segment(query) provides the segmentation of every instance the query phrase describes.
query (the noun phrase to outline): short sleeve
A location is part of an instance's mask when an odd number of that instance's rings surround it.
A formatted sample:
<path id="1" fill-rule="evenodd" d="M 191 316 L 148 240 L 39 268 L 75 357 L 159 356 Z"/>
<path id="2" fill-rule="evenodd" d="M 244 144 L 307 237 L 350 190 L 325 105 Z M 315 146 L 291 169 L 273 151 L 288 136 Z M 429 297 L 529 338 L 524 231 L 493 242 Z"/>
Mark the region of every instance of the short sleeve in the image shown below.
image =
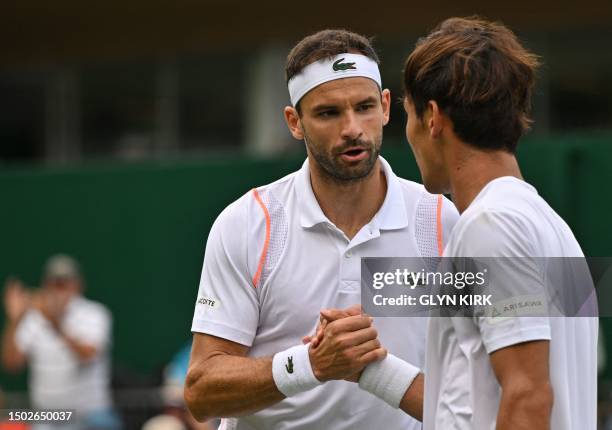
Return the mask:
<path id="1" fill-rule="evenodd" d="M 19 322 L 15 334 L 15 340 L 17 347 L 22 353 L 27 355 L 31 353 L 32 347 L 36 341 L 36 336 L 39 331 L 43 323 L 42 316 L 36 311 L 29 309 Z"/>
<path id="2" fill-rule="evenodd" d="M 191 331 L 220 337 L 247 346 L 251 346 L 256 333 L 259 317 L 259 302 L 257 293 L 251 277 L 248 262 L 249 233 L 248 200 L 251 196 L 247 194 L 226 208 L 219 216 L 211 228 L 206 247 L 198 294 L 196 301 Z"/>
<path id="3" fill-rule="evenodd" d="M 486 350 L 489 354 L 499 349 L 520 343 L 537 340 L 551 340 L 550 320 L 546 313 L 547 300 L 545 284 L 545 269 L 542 265 L 542 260 L 534 256 L 533 240 L 526 232 L 530 231 L 524 220 L 516 214 L 504 212 L 483 211 L 473 218 L 464 226 L 456 244 L 453 256 L 464 257 L 475 257 L 472 263 L 485 268 L 488 274 L 488 292 L 492 294 L 492 306 L 488 312 L 474 317 Z M 516 316 L 517 304 L 527 302 L 539 307 L 534 316 Z"/>

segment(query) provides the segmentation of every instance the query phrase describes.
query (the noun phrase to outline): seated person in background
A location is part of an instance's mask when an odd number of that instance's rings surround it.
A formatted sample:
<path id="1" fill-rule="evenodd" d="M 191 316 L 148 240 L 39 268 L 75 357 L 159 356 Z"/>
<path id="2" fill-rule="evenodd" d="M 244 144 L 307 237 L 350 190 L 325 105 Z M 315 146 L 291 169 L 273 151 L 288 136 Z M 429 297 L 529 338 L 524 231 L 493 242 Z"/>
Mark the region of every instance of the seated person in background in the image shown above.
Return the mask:
<path id="1" fill-rule="evenodd" d="M 142 430 L 170 430 L 174 429 L 189 430 L 212 430 L 218 428 L 219 420 L 213 420 L 202 423 L 197 422 L 186 407 L 183 393 L 189 362 L 191 350 L 191 341 L 182 346 L 180 350 L 176 352 L 164 370 L 164 377 L 163 384 L 161 388 L 161 394 L 163 405 L 163 412 L 160 414 L 151 418 L 143 425 Z"/>

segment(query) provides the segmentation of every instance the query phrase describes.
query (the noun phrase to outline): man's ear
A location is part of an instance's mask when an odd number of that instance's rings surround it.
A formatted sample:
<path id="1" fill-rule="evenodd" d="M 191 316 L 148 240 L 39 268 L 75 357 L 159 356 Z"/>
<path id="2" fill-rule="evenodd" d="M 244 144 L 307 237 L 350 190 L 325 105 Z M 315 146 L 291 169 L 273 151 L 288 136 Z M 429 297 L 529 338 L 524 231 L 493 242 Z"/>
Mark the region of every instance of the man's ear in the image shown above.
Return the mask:
<path id="1" fill-rule="evenodd" d="M 430 135 L 432 139 L 436 139 L 440 137 L 445 124 L 445 118 L 444 114 L 440 109 L 436 101 L 434 100 L 430 100 L 427 105 L 427 124 Z"/>
<path id="2" fill-rule="evenodd" d="M 389 121 L 390 117 L 390 111 L 391 97 L 390 90 L 388 89 L 384 89 L 381 93 L 381 101 L 383 112 L 383 125 L 387 125 Z"/>
<path id="3" fill-rule="evenodd" d="M 300 140 L 304 140 L 304 135 L 300 120 L 299 115 L 297 111 L 294 107 L 290 106 L 286 106 L 284 109 L 284 117 L 290 132 L 295 139 Z"/>

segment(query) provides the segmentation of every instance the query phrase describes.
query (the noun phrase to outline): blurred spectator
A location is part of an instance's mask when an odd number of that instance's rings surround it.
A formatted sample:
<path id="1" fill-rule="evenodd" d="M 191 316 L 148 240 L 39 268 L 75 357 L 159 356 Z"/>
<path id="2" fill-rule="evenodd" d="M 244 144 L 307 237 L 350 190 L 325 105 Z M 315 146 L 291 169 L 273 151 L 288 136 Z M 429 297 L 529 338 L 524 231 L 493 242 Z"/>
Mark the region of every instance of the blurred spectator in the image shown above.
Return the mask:
<path id="1" fill-rule="evenodd" d="M 41 288 L 36 291 L 27 291 L 20 280 L 10 279 L 6 282 L 4 298 L 6 320 L 2 341 L 2 363 L 8 371 L 18 372 L 28 363 L 30 371 L 29 378 L 29 391 L 32 407 L 36 409 L 70 409 L 75 411 L 75 418 L 70 425 L 35 425 L 34 429 L 116 430 L 121 428 L 120 422 L 112 407 L 109 385 L 109 352 L 111 341 L 111 316 L 108 310 L 101 304 L 82 297 L 83 281 L 78 265 L 74 259 L 65 255 L 55 255 L 48 260 L 44 270 Z"/>
<path id="2" fill-rule="evenodd" d="M 164 381 L 161 390 L 161 394 L 164 407 L 163 413 L 150 419 L 143 425 L 142 430 L 212 430 L 218 428 L 218 419 L 204 423 L 198 423 L 193 417 L 186 407 L 183 393 L 185 380 L 188 368 L 191 349 L 191 341 L 182 347 L 174 356 L 170 362 L 166 367 L 164 373 Z"/>

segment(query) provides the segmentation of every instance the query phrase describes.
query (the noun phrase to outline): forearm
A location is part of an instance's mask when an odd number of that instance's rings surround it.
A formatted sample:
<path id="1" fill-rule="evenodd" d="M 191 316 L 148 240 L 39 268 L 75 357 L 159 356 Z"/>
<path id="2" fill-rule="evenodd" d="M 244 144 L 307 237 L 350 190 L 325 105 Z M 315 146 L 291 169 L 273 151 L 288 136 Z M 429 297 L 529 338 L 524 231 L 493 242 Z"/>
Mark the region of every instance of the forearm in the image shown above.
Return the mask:
<path id="1" fill-rule="evenodd" d="M 98 349 L 91 345 L 82 343 L 75 339 L 61 332 L 60 335 L 64 341 L 69 347 L 77 356 L 82 362 L 86 362 L 91 360 L 96 357 L 98 353 Z"/>
<path id="2" fill-rule="evenodd" d="M 272 375 L 272 358 L 248 358 L 221 354 L 209 358 L 190 368 L 187 377 L 185 387 L 185 399 L 192 414 L 200 421 L 210 417 L 223 417 L 244 415 L 258 411 L 279 402 L 286 397 L 277 388 Z"/>
<path id="3" fill-rule="evenodd" d="M 522 342 L 499 349 L 490 354 L 490 359 L 494 372 L 501 389 L 501 396 L 497 419 L 497 430 L 549 430 L 554 395 L 550 381 L 549 356 L 549 340 L 543 339 Z"/>
<path id="4" fill-rule="evenodd" d="M 424 376 L 421 372 L 414 380 L 402 398 L 400 405 L 400 409 L 416 419 L 422 422 L 424 393 Z"/>
<path id="5" fill-rule="evenodd" d="M 98 349 L 94 346 L 80 341 L 72 337 L 65 332 L 62 328 L 59 320 L 48 319 L 56 332 L 64 342 L 77 357 L 83 362 L 87 362 L 95 358 L 98 353 Z"/>
<path id="6" fill-rule="evenodd" d="M 502 393 L 499 410 L 496 429 L 499 430 L 550 430 L 550 419 L 553 402 L 553 394 L 550 386 L 544 386 L 535 388 L 509 388 L 505 390 L 502 387 Z"/>
<path id="7" fill-rule="evenodd" d="M 21 369 L 25 363 L 25 355 L 19 350 L 15 341 L 15 335 L 17 327 L 17 323 L 12 321 L 7 321 L 6 320 L 2 338 L 2 365 L 9 371 L 17 371 Z"/>

